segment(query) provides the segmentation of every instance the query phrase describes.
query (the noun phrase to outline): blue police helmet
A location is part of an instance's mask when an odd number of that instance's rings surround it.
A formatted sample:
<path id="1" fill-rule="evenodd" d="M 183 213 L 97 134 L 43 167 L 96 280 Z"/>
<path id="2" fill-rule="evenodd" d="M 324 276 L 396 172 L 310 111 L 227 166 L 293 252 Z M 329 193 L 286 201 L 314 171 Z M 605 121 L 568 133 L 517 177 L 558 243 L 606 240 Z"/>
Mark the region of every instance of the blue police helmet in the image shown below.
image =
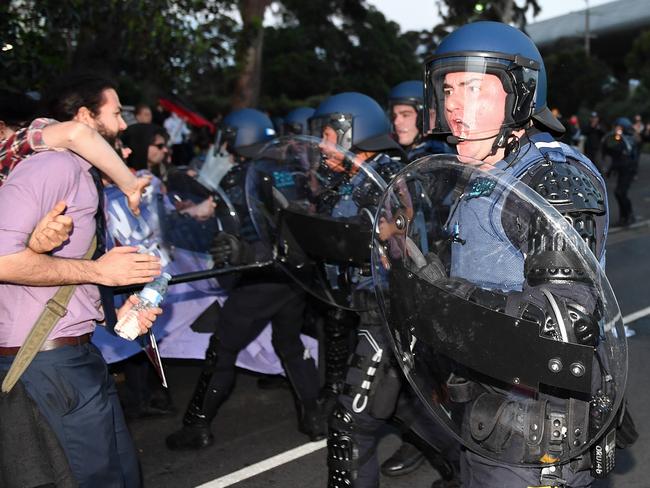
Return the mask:
<path id="1" fill-rule="evenodd" d="M 391 127 L 385 112 L 377 102 L 369 96 L 355 92 L 347 92 L 331 96 L 326 99 L 318 106 L 310 120 L 310 131 L 313 136 L 320 137 L 325 126 L 333 128 L 337 132 L 338 144 L 346 150 L 379 151 L 394 149 L 400 150 L 400 146 L 391 138 Z"/>
<path id="2" fill-rule="evenodd" d="M 418 111 L 423 108 L 424 100 L 424 82 L 417 80 L 411 80 L 402 82 L 395 86 L 390 90 L 388 100 L 390 109 L 393 105 L 400 104 L 413 106 Z"/>
<path id="3" fill-rule="evenodd" d="M 287 114 L 284 119 L 284 135 L 289 135 L 293 134 L 298 135 L 305 135 L 309 134 L 309 127 L 308 120 L 313 116 L 315 109 L 308 107 L 300 107 L 295 109 L 294 109 Z"/>
<path id="4" fill-rule="evenodd" d="M 499 76 L 508 96 L 506 102 L 506 123 L 513 127 L 523 126 L 531 118 L 555 133 L 564 133 L 564 127 L 553 115 L 547 105 L 547 84 L 545 66 L 539 51 L 531 39 L 518 29 L 503 23 L 488 21 L 482 21 L 464 25 L 443 39 L 432 57 L 426 61 L 425 85 L 425 102 L 433 115 L 439 118 L 441 116 L 435 105 L 435 98 L 442 95 L 435 92 L 443 89 L 435 86 L 437 81 L 441 83 L 435 76 L 437 72 L 442 74 L 455 71 L 471 71 L 472 60 L 482 59 L 486 72 Z"/>
<path id="5" fill-rule="evenodd" d="M 633 125 L 630 119 L 626 117 L 620 117 L 615 120 L 614 124 L 615 126 L 619 126 L 622 128 L 624 132 L 629 134 L 633 133 L 634 129 L 633 130 Z"/>
<path id="6" fill-rule="evenodd" d="M 246 158 L 251 158 L 256 155 L 261 145 L 273 139 L 276 134 L 273 124 L 269 117 L 265 114 L 257 110 L 248 108 L 244 108 L 232 112 L 225 117 L 222 122 L 221 127 L 223 135 L 223 141 L 227 143 L 228 150 Z"/>

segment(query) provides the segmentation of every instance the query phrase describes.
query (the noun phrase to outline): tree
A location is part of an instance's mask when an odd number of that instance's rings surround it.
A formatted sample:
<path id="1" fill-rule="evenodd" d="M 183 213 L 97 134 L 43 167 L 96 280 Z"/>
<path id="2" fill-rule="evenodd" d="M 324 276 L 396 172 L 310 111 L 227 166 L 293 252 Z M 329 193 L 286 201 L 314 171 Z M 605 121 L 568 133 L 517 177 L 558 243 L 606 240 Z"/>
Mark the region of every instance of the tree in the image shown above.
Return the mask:
<path id="1" fill-rule="evenodd" d="M 266 9 L 270 4 L 272 0 L 239 0 L 238 4 L 243 24 L 239 37 L 236 50 L 236 58 L 239 75 L 236 81 L 232 98 L 232 108 L 238 108 L 257 106 L 260 90 L 262 67 L 262 53 L 264 37 L 263 19 Z"/>
<path id="2" fill-rule="evenodd" d="M 0 66 L 5 74 L 2 82 L 25 89 L 42 89 L 54 75 L 73 69 L 84 68 L 97 68 L 116 77 L 127 76 L 132 79 L 146 81 L 172 89 L 186 90 L 192 78 L 225 67 L 234 54 L 232 38 L 237 23 L 230 14 L 234 0 L 213 0 L 208 2 L 193 0 L 13 0 L 0 6 L 0 25 L 6 41 L 15 47 L 0 57 Z"/>
<path id="3" fill-rule="evenodd" d="M 550 106 L 559 108 L 560 112 L 566 115 L 575 114 L 582 108 L 592 109 L 604 98 L 606 85 L 611 78 L 611 71 L 609 67 L 594 56 L 587 56 L 581 47 L 568 50 L 556 50 L 545 57 L 545 61 L 548 83 L 548 93 L 547 98 Z"/>
<path id="4" fill-rule="evenodd" d="M 472 21 L 481 20 L 489 20 L 502 22 L 513 25 L 523 29 L 526 24 L 526 14 L 531 8 L 533 11 L 533 15 L 537 15 L 541 10 L 537 0 L 524 0 L 521 6 L 514 0 L 437 0 L 438 7 L 440 16 L 443 20 L 442 24 L 446 27 L 457 27 Z"/>
<path id="5" fill-rule="evenodd" d="M 264 106 L 273 111 L 282 112 L 301 104 L 313 104 L 332 93 L 344 91 L 360 91 L 383 103 L 391 86 L 405 80 L 422 78 L 422 70 L 410 41 L 399 32 L 399 27 L 396 23 L 388 21 L 381 12 L 359 0 L 324 0 L 320 2 L 307 2 L 296 0 L 283 0 L 282 8 L 278 13 L 279 25 L 267 28 L 265 36 L 262 99 Z"/>
<path id="6" fill-rule="evenodd" d="M 635 40 L 631 49 L 625 57 L 625 62 L 629 75 L 638 79 L 647 90 L 650 91 L 650 31 L 644 31 Z"/>

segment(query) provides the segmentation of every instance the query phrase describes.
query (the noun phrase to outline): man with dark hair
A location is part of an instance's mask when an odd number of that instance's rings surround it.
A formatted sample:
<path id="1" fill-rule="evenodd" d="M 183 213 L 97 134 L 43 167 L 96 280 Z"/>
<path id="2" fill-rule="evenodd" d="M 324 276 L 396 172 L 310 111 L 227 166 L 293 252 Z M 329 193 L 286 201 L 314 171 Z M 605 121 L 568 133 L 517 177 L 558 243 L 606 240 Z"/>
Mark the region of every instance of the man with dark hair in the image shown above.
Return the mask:
<path id="1" fill-rule="evenodd" d="M 92 282 L 77 260 L 92 250 L 96 236 L 99 254 L 103 253 L 102 240 L 103 211 L 97 184 L 99 176 L 86 160 L 71 152 L 47 151 L 28 158 L 14 169 L 0 190 L 0 205 L 13 211 L 0 214 L 0 256 L 11 258 L 12 265 L 21 270 L 28 287 L 4 283 L 0 285 L 0 370 L 8 370 L 20 348 L 45 307 L 51 308 L 52 297 L 58 291 L 55 285 Z M 34 401 L 61 443 L 72 471 L 80 486 L 140 486 L 140 478 L 136 453 L 126 427 L 114 384 L 107 373 L 105 360 L 89 340 L 97 322 L 102 319 L 97 286 L 83 284 L 74 288 L 71 299 L 47 334 L 46 340 L 20 377 L 27 393 Z M 126 125 L 121 117 L 119 97 L 109 81 L 85 76 L 60 86 L 57 91 L 60 95 L 52 105 L 54 114 L 62 120 L 75 120 L 94 128 L 110 142 Z M 61 200 L 67 203 L 67 215 L 73 219 L 75 228 L 67 241 L 52 253 L 56 258 L 77 258 L 58 261 L 70 265 L 64 270 L 49 265 L 55 257 L 36 254 L 26 248 L 27 237 L 48 210 Z M 139 314 L 141 334 L 149 328 L 160 309 Z M 133 297 L 118 312 L 118 316 L 128 312 L 138 299 Z M 145 268 L 150 266 L 151 258 L 147 256 L 142 261 Z"/>

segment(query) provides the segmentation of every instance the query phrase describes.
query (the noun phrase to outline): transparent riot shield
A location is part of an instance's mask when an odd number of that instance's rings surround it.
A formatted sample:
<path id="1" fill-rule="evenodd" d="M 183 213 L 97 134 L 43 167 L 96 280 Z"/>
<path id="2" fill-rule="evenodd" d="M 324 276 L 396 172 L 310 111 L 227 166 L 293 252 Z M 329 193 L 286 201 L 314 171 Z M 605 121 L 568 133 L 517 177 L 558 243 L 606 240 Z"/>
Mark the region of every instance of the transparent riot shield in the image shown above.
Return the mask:
<path id="1" fill-rule="evenodd" d="M 282 268 L 306 290 L 325 302 L 340 308 L 356 310 L 357 306 L 353 302 L 354 290 L 365 287 L 371 288 L 370 255 L 373 220 L 378 200 L 386 185 L 370 163 L 362 161 L 353 154 L 336 145 L 324 143 L 319 139 L 307 135 L 275 139 L 261 150 L 256 160 L 252 162 L 247 174 L 246 191 L 250 214 L 258 233 Z"/>
<path id="2" fill-rule="evenodd" d="M 412 163 L 395 177 L 382 197 L 375 220 L 372 271 L 379 302 L 401 367 L 429 412 L 468 448 L 489 458 L 508 464 L 538 466 L 565 462 L 584 453 L 610 429 L 622 400 L 627 374 L 627 351 L 624 329 L 616 299 L 600 264 L 571 224 L 535 191 L 502 171 L 452 155 L 436 155 Z"/>
<path id="3" fill-rule="evenodd" d="M 175 247 L 200 252 L 208 252 L 214 236 L 220 231 L 224 231 L 234 235 L 239 235 L 241 228 L 240 215 L 235 206 L 227 194 L 219 185 L 223 175 L 217 180 L 206 176 L 200 172 L 195 176 L 193 171 L 186 167 L 178 167 L 168 173 L 167 186 L 168 198 L 161 198 L 158 212 L 161 217 L 161 225 L 165 240 Z M 192 213 L 191 207 L 202 205 L 206 208 L 201 211 Z M 210 207 L 214 207 L 212 211 L 208 211 Z M 231 167 L 232 163 L 226 163 Z M 213 172 L 208 175 L 214 176 Z M 194 216 L 197 212 L 199 217 Z"/>

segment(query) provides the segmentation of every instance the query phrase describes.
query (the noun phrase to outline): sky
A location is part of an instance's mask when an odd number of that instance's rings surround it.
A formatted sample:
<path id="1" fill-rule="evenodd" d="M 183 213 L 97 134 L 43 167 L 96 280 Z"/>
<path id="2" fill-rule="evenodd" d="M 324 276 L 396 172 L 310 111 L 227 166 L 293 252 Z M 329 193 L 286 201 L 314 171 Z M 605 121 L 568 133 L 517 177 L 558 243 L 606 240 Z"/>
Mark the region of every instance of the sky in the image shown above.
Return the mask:
<path id="1" fill-rule="evenodd" d="M 373 5 L 384 14 L 387 18 L 400 24 L 402 32 L 413 30 L 429 29 L 439 21 L 437 5 L 435 0 L 366 0 L 369 4 Z M 541 8 L 540 14 L 536 17 L 529 16 L 528 22 L 532 23 L 576 11 L 585 9 L 587 4 L 585 0 L 538 0 L 538 4 Z M 588 3 L 590 7 L 610 2 L 613 0 L 589 0 Z"/>

